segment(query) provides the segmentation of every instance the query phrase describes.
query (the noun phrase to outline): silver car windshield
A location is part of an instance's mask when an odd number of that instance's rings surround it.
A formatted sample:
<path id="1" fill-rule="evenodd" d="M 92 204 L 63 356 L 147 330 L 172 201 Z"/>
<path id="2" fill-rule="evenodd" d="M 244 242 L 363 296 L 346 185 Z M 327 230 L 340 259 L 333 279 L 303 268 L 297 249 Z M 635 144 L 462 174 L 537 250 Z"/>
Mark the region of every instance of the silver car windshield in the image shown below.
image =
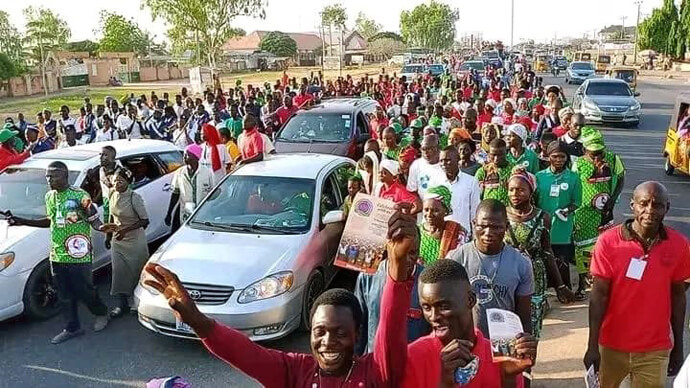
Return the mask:
<path id="1" fill-rule="evenodd" d="M 591 64 L 589 63 L 573 63 L 572 65 L 572 69 L 577 70 L 593 70 L 593 68 Z"/>
<path id="2" fill-rule="evenodd" d="M 596 96 L 624 96 L 622 97 L 633 96 L 629 88 L 626 84 L 617 82 L 613 83 L 613 82 L 601 82 L 597 83 L 592 83 L 587 87 L 586 94 Z"/>
<path id="3" fill-rule="evenodd" d="M 26 218 L 35 219 L 46 217 L 45 196 L 49 188 L 45 175 L 45 169 L 30 168 L 7 168 L 0 175 L 0 210 L 5 211 L 9 210 L 15 215 Z M 74 184 L 79 174 L 77 171 L 70 171 L 68 177 L 70 184 Z"/>
<path id="4" fill-rule="evenodd" d="M 295 233 L 302 233 L 307 232 L 311 223 L 315 184 L 315 180 L 307 179 L 276 177 L 231 175 L 221 183 L 201 205 L 188 224 L 193 227 L 227 230 L 251 233 L 276 233 L 280 234 Z"/>
<path id="5" fill-rule="evenodd" d="M 349 141 L 351 137 L 352 120 L 350 114 L 343 114 L 335 113 L 322 115 L 309 113 L 302 113 L 294 116 L 289 120 L 281 131 L 277 139 L 281 141 L 299 143 L 322 142 L 328 142 L 339 143 Z"/>

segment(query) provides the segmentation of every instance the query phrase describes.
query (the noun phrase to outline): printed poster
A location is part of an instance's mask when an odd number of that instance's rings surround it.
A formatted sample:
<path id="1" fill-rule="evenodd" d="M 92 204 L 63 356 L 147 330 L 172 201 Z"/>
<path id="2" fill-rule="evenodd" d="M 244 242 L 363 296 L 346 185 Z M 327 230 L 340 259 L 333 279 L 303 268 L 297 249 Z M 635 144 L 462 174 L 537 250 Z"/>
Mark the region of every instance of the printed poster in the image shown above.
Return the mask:
<path id="1" fill-rule="evenodd" d="M 498 362 L 505 361 L 509 359 L 518 359 L 515 347 L 517 341 L 516 336 L 524 331 L 519 317 L 514 313 L 506 310 L 498 309 L 487 309 L 488 325 L 489 335 L 491 343 L 494 362 Z"/>
<path id="2" fill-rule="evenodd" d="M 334 264 L 340 267 L 371 274 L 376 272 L 384 254 L 387 240 L 388 222 L 395 211 L 393 201 L 375 197 L 367 194 L 359 193 L 354 200 L 347 219 Z"/>

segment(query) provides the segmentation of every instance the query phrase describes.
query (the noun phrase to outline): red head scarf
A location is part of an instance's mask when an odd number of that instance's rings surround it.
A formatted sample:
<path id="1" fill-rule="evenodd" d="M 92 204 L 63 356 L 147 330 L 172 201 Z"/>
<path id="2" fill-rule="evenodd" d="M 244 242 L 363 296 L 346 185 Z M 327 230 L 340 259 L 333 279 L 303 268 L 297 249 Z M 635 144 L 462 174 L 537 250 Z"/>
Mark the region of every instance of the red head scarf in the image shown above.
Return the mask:
<path id="1" fill-rule="evenodd" d="M 221 143 L 220 137 L 218 132 L 215 127 L 209 124 L 203 124 L 202 129 L 205 140 L 207 144 L 211 150 L 211 159 L 213 172 L 222 168 L 221 163 L 219 151 L 217 146 Z"/>

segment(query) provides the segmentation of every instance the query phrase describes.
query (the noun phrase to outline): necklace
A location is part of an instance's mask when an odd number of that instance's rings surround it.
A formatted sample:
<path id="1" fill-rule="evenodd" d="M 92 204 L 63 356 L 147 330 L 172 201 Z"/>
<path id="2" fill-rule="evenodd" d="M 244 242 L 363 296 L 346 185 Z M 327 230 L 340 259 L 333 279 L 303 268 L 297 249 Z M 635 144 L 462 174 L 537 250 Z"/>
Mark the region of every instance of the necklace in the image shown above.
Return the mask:
<path id="1" fill-rule="evenodd" d="M 312 388 L 316 388 L 323 387 L 323 385 L 321 379 L 321 371 L 319 367 L 317 365 L 317 370 L 313 377 L 314 379 L 318 379 L 318 384 L 317 382 L 313 382 L 311 386 Z M 351 365 L 346 375 L 344 380 L 340 383 L 340 388 L 343 388 L 350 378 L 356 362 L 353 360 Z"/>
<path id="2" fill-rule="evenodd" d="M 521 220 L 528 218 L 531 216 L 534 211 L 534 206 L 530 204 L 529 210 L 526 212 L 522 212 L 512 207 L 509 207 L 508 210 L 510 214 Z"/>

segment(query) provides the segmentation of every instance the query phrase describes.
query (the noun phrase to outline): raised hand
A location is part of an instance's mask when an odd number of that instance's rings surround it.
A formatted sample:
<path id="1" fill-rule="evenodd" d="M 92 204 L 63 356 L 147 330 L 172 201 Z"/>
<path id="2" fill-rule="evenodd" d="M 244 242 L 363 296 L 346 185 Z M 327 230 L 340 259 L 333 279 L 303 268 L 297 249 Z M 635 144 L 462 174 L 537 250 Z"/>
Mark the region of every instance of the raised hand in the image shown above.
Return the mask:
<path id="1" fill-rule="evenodd" d="M 473 345 L 471 341 L 456 339 L 455 338 L 442 349 L 440 354 L 441 360 L 441 381 L 443 387 L 456 387 L 455 372 L 458 368 L 465 367 L 474 357 L 471 352 Z"/>
<path id="2" fill-rule="evenodd" d="M 405 203 L 396 204 L 397 211 L 391 217 L 388 224 L 388 234 L 387 251 L 389 263 L 389 273 L 394 280 L 399 281 L 403 281 L 407 280 L 408 272 L 408 253 L 417 239 L 418 230 L 416 224 L 416 219 L 410 214 L 411 204 Z"/>

